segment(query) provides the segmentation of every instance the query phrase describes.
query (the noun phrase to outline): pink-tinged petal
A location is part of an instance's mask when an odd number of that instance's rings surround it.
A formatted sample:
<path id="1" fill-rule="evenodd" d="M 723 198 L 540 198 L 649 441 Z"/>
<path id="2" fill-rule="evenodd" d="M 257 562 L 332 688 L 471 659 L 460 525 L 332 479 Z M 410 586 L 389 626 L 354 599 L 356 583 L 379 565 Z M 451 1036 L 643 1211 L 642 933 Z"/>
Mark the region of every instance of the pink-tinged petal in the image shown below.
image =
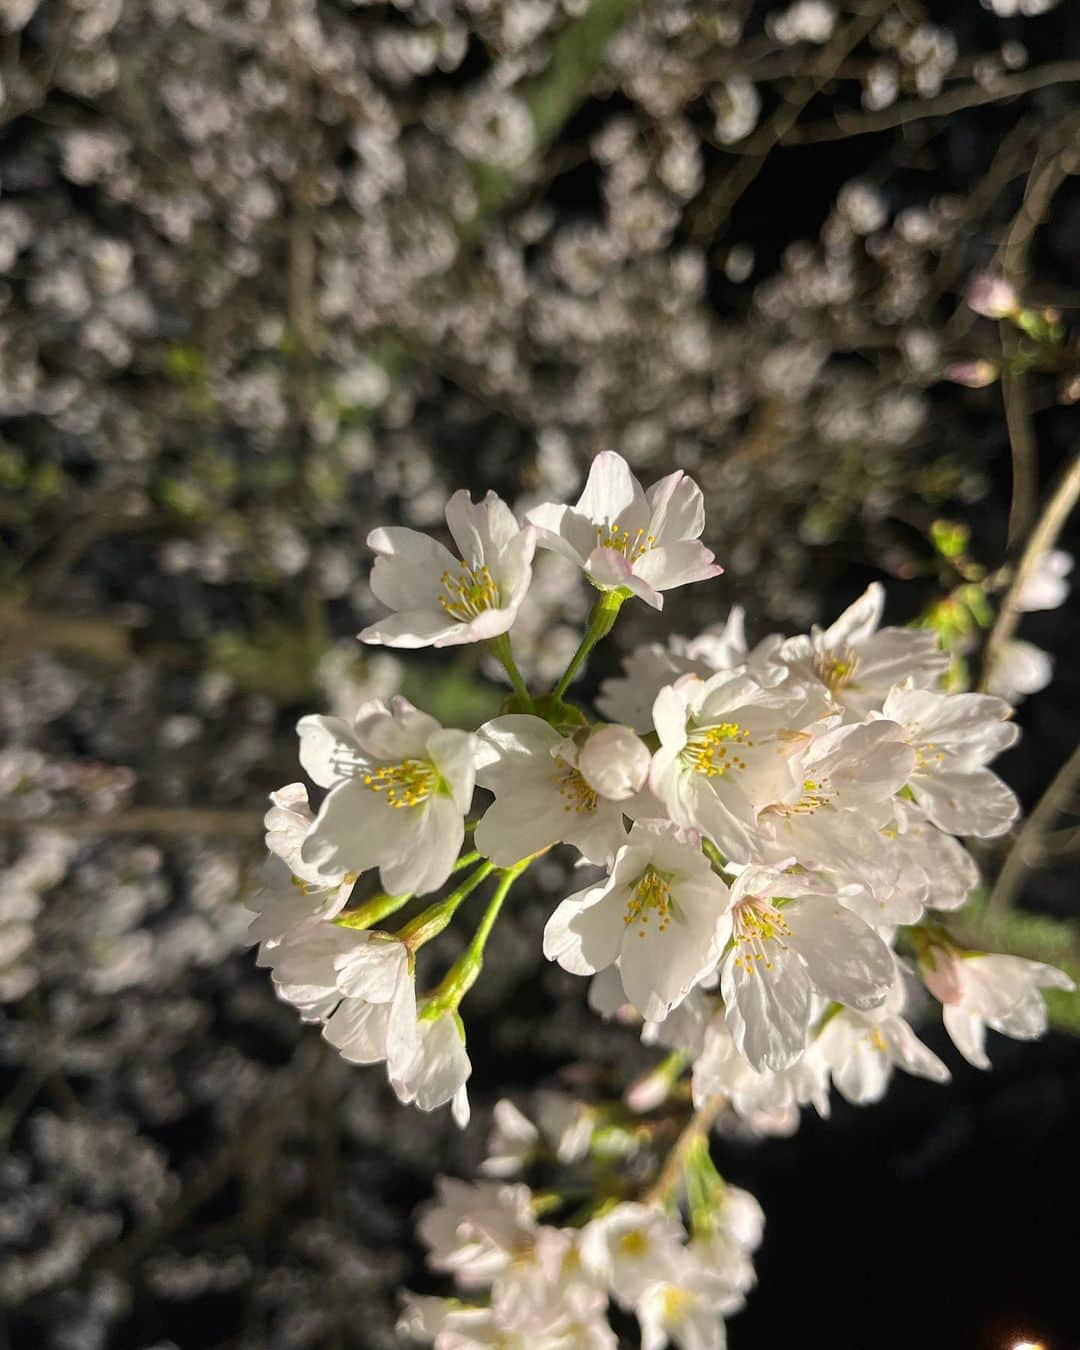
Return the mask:
<path id="1" fill-rule="evenodd" d="M 723 573 L 723 567 L 716 563 L 713 552 L 696 540 L 687 540 L 651 549 L 633 564 L 635 575 L 660 591 L 713 578 Z"/>
<path id="2" fill-rule="evenodd" d="M 485 610 L 465 624 L 460 624 L 452 631 L 434 640 L 433 647 L 442 648 L 489 640 L 506 632 L 511 628 L 516 617 L 516 611 L 502 608 Z"/>
<path id="3" fill-rule="evenodd" d="M 400 649 L 416 649 L 433 645 L 448 645 L 469 640 L 464 636 L 466 625 L 448 619 L 442 611 L 430 610 L 412 610 L 390 615 L 362 630 L 358 636 L 361 641 L 371 645 L 383 645 Z"/>
<path id="4" fill-rule="evenodd" d="M 639 513 L 644 521 L 648 514 L 644 491 L 623 457 L 612 451 L 603 451 L 593 459 L 584 491 L 576 505 L 576 511 L 586 516 L 596 524 L 615 523 L 627 512 Z"/>
<path id="5" fill-rule="evenodd" d="M 697 483 L 679 470 L 657 481 L 648 491 L 647 498 L 651 514 L 649 532 L 658 548 L 682 540 L 695 540 L 700 537 L 705 525 L 704 495 Z"/>
<path id="6" fill-rule="evenodd" d="M 550 917 L 544 930 L 543 949 L 546 958 L 557 963 L 571 974 L 591 975 L 612 965 L 619 953 L 623 924 L 618 900 L 613 898 L 605 885 L 583 889 L 561 902 Z"/>
<path id="7" fill-rule="evenodd" d="M 537 546 L 557 552 L 582 568 L 588 555 L 596 545 L 598 527 L 590 519 L 564 504 L 546 503 L 535 507 L 526 514 L 525 520 L 534 527 L 537 533 Z"/>
<path id="8" fill-rule="evenodd" d="M 839 616 L 823 635 L 826 644 L 830 649 L 846 644 L 855 644 L 864 641 L 877 629 L 884 609 L 885 597 L 884 589 L 880 583 L 872 582 L 860 597 Z"/>
<path id="9" fill-rule="evenodd" d="M 614 590 L 622 588 L 628 590 L 656 609 L 663 609 L 662 598 L 654 588 L 634 571 L 627 557 L 616 549 L 599 546 L 592 551 L 587 560 L 585 570 L 593 583 L 602 589 Z"/>

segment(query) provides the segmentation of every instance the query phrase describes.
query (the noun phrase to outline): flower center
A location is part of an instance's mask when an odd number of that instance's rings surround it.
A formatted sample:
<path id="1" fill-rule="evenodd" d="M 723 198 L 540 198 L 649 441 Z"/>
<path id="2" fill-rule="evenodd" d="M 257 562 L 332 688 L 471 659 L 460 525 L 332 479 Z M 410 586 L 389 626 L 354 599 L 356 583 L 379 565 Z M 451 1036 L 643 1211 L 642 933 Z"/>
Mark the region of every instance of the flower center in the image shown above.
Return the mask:
<path id="1" fill-rule="evenodd" d="M 814 667 L 819 677 L 831 692 L 835 693 L 845 688 L 851 683 L 858 665 L 858 656 L 850 646 L 845 643 L 839 649 L 823 651 L 816 654 L 814 660 Z"/>
<path id="2" fill-rule="evenodd" d="M 416 806 L 431 797 L 437 788 L 438 775 L 431 762 L 407 759 L 396 765 L 387 765 L 365 773 L 362 778 L 363 783 L 375 793 L 384 792 L 387 803 L 395 809 Z"/>
<path id="3" fill-rule="evenodd" d="M 448 615 L 462 622 L 468 622 L 483 612 L 497 606 L 499 598 L 498 589 L 486 564 L 472 569 L 463 564 L 456 575 L 447 569 L 441 576 L 442 592 L 438 597 L 439 604 Z"/>
<path id="4" fill-rule="evenodd" d="M 923 772 L 933 772 L 941 769 L 944 762 L 944 754 L 937 750 L 936 743 L 928 742 L 924 744 L 915 746 L 915 770 Z"/>
<path id="5" fill-rule="evenodd" d="M 619 1238 L 619 1249 L 625 1255 L 630 1257 L 639 1258 L 645 1255 L 648 1249 L 648 1243 L 645 1233 L 640 1229 L 630 1229 Z"/>
<path id="6" fill-rule="evenodd" d="M 644 530 L 639 528 L 634 534 L 617 525 L 611 523 L 597 527 L 597 546 L 610 549 L 623 555 L 631 562 L 635 561 L 655 546 L 655 536 L 646 534 Z"/>
<path id="7" fill-rule="evenodd" d="M 588 783 L 581 773 L 575 767 L 567 766 L 565 770 L 557 775 L 559 791 L 564 801 L 564 810 L 578 814 L 592 814 L 597 810 L 598 794 Z"/>
<path id="8" fill-rule="evenodd" d="M 638 937 L 644 937 L 653 911 L 658 915 L 658 932 L 663 933 L 670 926 L 673 906 L 668 881 L 650 865 L 641 876 L 628 901 L 624 921 L 626 925 L 639 924 Z"/>
<path id="9" fill-rule="evenodd" d="M 792 935 L 792 929 L 778 909 L 766 899 L 753 897 L 738 906 L 733 917 L 734 960 L 748 975 L 760 969 L 760 962 L 766 971 L 774 969 L 769 954 L 767 944 L 776 943 L 786 949 L 786 939 Z"/>
<path id="10" fill-rule="evenodd" d="M 729 772 L 747 767 L 747 761 L 738 753 L 741 747 L 754 747 L 750 731 L 736 722 L 724 722 L 692 733 L 682 754 L 683 760 L 695 771 L 711 778 L 722 777 Z"/>

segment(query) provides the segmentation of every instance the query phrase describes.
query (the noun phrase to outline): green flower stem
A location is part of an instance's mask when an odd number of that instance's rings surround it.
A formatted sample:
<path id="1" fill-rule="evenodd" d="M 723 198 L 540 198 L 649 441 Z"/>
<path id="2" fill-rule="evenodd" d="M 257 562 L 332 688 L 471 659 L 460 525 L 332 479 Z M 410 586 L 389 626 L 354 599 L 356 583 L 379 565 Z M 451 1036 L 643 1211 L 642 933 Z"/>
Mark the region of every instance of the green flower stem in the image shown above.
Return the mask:
<path id="1" fill-rule="evenodd" d="M 460 856 L 454 865 L 452 871 L 457 872 L 479 861 L 481 857 L 480 853 L 474 850 Z"/>
<path id="2" fill-rule="evenodd" d="M 384 918 L 405 906 L 412 897 L 411 893 L 396 896 L 382 893 L 376 895 L 355 909 L 341 913 L 332 921 L 337 925 L 348 929 L 361 930 L 370 928 L 378 923 Z"/>
<path id="3" fill-rule="evenodd" d="M 630 593 L 623 590 L 602 591 L 593 607 L 585 633 L 579 646 L 563 674 L 551 691 L 550 698 L 556 705 L 562 698 L 570 684 L 579 672 L 593 648 L 610 633 L 623 603 Z"/>
<path id="4" fill-rule="evenodd" d="M 396 937 L 414 951 L 441 933 L 450 923 L 456 910 L 468 895 L 495 869 L 492 863 L 484 861 L 449 895 L 440 901 L 435 902 L 398 931 Z"/>
<path id="5" fill-rule="evenodd" d="M 508 633 L 489 640 L 488 647 L 501 663 L 506 671 L 517 697 L 527 712 L 534 712 L 535 708 L 533 700 L 512 656 L 511 641 Z"/>
<path id="6" fill-rule="evenodd" d="M 726 870 L 727 860 L 717 847 L 708 839 L 702 837 L 701 846 L 702 850 L 708 858 L 714 870 L 728 886 L 734 885 L 734 877 Z"/>
<path id="7" fill-rule="evenodd" d="M 478 978 L 482 969 L 485 945 L 498 917 L 503 903 L 513 884 L 531 862 L 530 858 L 503 870 L 496 890 L 468 946 L 455 962 L 441 983 L 433 993 L 422 1014 L 424 1020 L 432 1020 L 450 1011 L 455 1011 L 466 994 Z"/>

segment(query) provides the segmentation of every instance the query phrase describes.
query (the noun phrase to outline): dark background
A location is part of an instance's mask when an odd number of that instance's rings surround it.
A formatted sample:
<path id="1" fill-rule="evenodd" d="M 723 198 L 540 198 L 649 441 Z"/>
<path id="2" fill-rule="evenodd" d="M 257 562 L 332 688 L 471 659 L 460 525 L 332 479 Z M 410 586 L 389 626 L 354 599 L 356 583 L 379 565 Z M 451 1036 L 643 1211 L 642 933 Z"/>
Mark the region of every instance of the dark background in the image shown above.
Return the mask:
<path id="1" fill-rule="evenodd" d="M 0 18 L 0 491 L 0 726 L 0 1000 L 0 1288 L 7 1344 L 20 1350 L 372 1350 L 392 1344 L 397 1288 L 437 1289 L 412 1241 L 412 1213 L 440 1171 L 473 1174 L 494 1100 L 558 1081 L 590 1096 L 617 1094 L 654 1056 L 586 1011 L 584 984 L 540 962 L 539 932 L 568 881 L 568 857 L 534 868 L 493 936 L 485 976 L 466 1002 L 475 1119 L 468 1133 L 399 1106 L 377 1072 L 347 1067 L 282 1005 L 244 947 L 242 899 L 256 883 L 264 793 L 296 777 L 295 718 L 400 689 L 448 722 L 472 727 L 498 707 L 501 692 L 475 651 L 373 657 L 351 637 L 373 614 L 363 537 L 379 522 L 435 529 L 451 490 L 496 488 L 518 505 L 576 492 L 592 454 L 619 447 L 647 481 L 680 465 L 703 483 L 721 581 L 675 593 L 662 617 L 629 608 L 577 691 L 583 701 L 634 643 L 695 630 L 745 603 L 752 638 L 831 618 L 875 577 L 888 585 L 890 622 L 909 622 L 961 581 L 930 542 L 936 518 L 968 526 L 970 561 L 992 572 L 1004 563 L 1013 478 L 1001 383 L 971 390 L 942 377 L 955 362 L 1014 360 L 1013 411 L 1030 430 L 1041 502 L 1074 452 L 1079 206 L 1077 64 L 1035 89 L 966 107 L 981 83 L 1080 59 L 1080 22 L 1071 0 L 1036 18 L 1005 17 L 968 0 L 835 7 L 849 50 L 775 37 L 779 4 L 540 6 L 47 0 Z M 945 1089 L 898 1075 L 881 1105 L 805 1117 L 794 1139 L 716 1143 L 719 1170 L 758 1195 L 768 1216 L 757 1289 L 728 1329 L 734 1350 L 800 1343 L 850 1349 L 1080 1347 L 1075 1261 L 1080 1048 L 1059 1031 L 1032 1046 L 991 1037 L 992 1074 L 964 1066 L 933 1018 L 918 1030 L 954 1071 Z M 1025 617 L 1019 634 L 1054 655 L 1055 681 L 1019 707 L 1024 739 L 997 767 L 1032 808 L 1076 741 L 1075 597 L 1064 610 Z M 550 680 L 564 665 L 585 611 L 581 585 L 543 569 L 517 642 L 524 668 Z M 1006 268 L 1029 305 L 1060 308 L 1066 337 L 1039 349 L 964 308 L 969 277 Z M 1019 902 L 1031 913 L 1076 922 L 1068 799 L 1048 854 L 1028 876 Z M 730 146 L 716 137 L 724 79 L 756 81 L 762 118 Z M 897 80 L 904 125 L 878 127 L 864 101 L 875 68 Z M 997 846 L 979 854 L 991 882 L 1003 858 Z M 537 141 L 518 150 L 523 111 Z"/>

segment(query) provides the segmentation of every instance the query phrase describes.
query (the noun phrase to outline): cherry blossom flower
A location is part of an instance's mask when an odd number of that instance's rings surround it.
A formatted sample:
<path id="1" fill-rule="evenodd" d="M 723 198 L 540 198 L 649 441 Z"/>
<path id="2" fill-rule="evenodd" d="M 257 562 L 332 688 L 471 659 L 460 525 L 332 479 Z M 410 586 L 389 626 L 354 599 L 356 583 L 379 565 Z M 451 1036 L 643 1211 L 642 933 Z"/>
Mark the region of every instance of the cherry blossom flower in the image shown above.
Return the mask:
<path id="1" fill-rule="evenodd" d="M 917 688 L 935 686 L 948 667 L 949 657 L 941 650 L 935 631 L 897 627 L 879 628 L 885 600 L 884 588 L 875 581 L 828 629 L 814 627 L 809 635 L 793 637 L 781 644 L 780 655 L 790 668 L 792 678 L 819 680 L 836 703 L 859 718 L 880 707 L 892 687 L 907 678 Z"/>
<path id="2" fill-rule="evenodd" d="M 582 1232 L 580 1243 L 581 1258 L 587 1272 L 610 1292 L 623 1307 L 632 1308 L 651 1286 L 665 1279 L 677 1280 L 682 1264 L 684 1232 L 680 1223 L 658 1206 L 634 1202 L 620 1203 L 602 1216 L 589 1222 Z"/>
<path id="3" fill-rule="evenodd" d="M 683 675 L 692 674 L 705 679 L 719 671 L 725 670 L 748 674 L 764 687 L 773 687 L 788 677 L 788 668 L 777 656 L 783 640 L 779 635 L 770 635 L 751 650 L 746 642 L 744 612 L 741 606 L 733 606 L 725 623 L 712 626 L 693 639 L 671 637 L 666 644 L 655 643 L 637 648 L 623 660 L 623 675 L 603 682 L 596 704 L 600 712 L 614 721 L 625 723 L 640 732 L 652 730 L 652 709 L 659 691 Z"/>
<path id="4" fill-rule="evenodd" d="M 705 519 L 702 493 L 697 484 L 680 470 L 662 479 L 645 492 L 622 456 L 608 450 L 594 457 L 584 491 L 574 507 L 549 502 L 532 509 L 525 518 L 537 528 L 539 546 L 561 553 L 582 568 L 591 582 L 601 590 L 622 590 L 638 596 L 656 609 L 662 608 L 664 590 L 720 575 L 723 569 L 714 562 L 714 554 L 699 542 Z"/>
<path id="5" fill-rule="evenodd" d="M 754 865 L 742 871 L 730 893 L 734 941 L 721 966 L 721 988 L 728 1022 L 737 1048 L 756 1071 L 786 1069 L 803 1053 L 808 1039 L 814 994 L 864 1011 L 884 1002 L 895 975 L 892 952 L 870 927 L 832 896 L 805 888 L 797 875 Z"/>
<path id="6" fill-rule="evenodd" d="M 477 754 L 477 783 L 495 794 L 495 799 L 476 828 L 475 839 L 478 850 L 498 866 L 509 866 L 558 842 L 572 843 L 590 862 L 602 864 L 610 860 L 625 838 L 622 805 L 601 795 L 578 768 L 579 750 L 573 740 L 566 739 L 541 718 L 524 714 L 509 714 L 486 723 L 479 731 L 480 743 Z"/>
<path id="7" fill-rule="evenodd" d="M 679 825 L 701 830 L 731 858 L 747 862 L 754 851 L 753 830 L 759 808 L 789 796 L 793 786 L 787 760 L 807 739 L 802 730 L 827 713 L 826 700 L 798 686 L 766 689 L 747 676 L 722 671 L 706 680 L 687 675 L 659 692 L 653 714 L 660 743 L 650 774 L 650 787 Z"/>
<path id="8" fill-rule="evenodd" d="M 903 726 L 906 738 L 915 751 L 915 764 L 907 785 L 930 821 L 948 834 L 992 837 L 1006 832 L 1017 818 L 1020 808 L 1014 793 L 985 764 L 1017 741 L 1020 731 L 1010 720 L 1012 710 L 1002 699 L 974 693 L 948 694 L 904 687 L 893 690 L 886 699 L 881 715 Z"/>
<path id="9" fill-rule="evenodd" d="M 446 506 L 446 520 L 461 557 L 456 559 L 443 544 L 416 531 L 400 527 L 381 527 L 368 535 L 368 544 L 378 555 L 370 580 L 372 593 L 395 613 L 367 627 L 360 635 L 362 641 L 399 648 L 440 647 L 481 641 L 502 635 L 510 629 L 529 586 L 536 535 L 532 526 L 521 527 L 508 506 L 493 492 L 489 492 L 482 503 L 475 504 L 465 490 L 453 494 Z"/>
<path id="10" fill-rule="evenodd" d="M 1011 639 L 1001 644 L 994 656 L 986 686 L 988 692 L 1014 705 L 1029 695 L 1039 692 L 1051 683 L 1054 671 L 1054 659 L 1050 654 L 1033 643 L 1022 639 Z"/>
<path id="11" fill-rule="evenodd" d="M 637 1301 L 635 1309 L 641 1329 L 641 1350 L 662 1350 L 673 1344 L 684 1350 L 723 1350 L 727 1343 L 723 1313 L 737 1310 L 742 1298 L 728 1292 L 711 1274 L 706 1264 L 684 1248 L 680 1270 L 676 1277 L 657 1281 L 648 1286 Z"/>
<path id="12" fill-rule="evenodd" d="M 964 952 L 935 943 L 920 956 L 919 971 L 928 988 L 943 1005 L 943 1021 L 952 1041 L 971 1065 L 984 1070 L 991 1067 L 985 1048 L 986 1027 L 1015 1039 L 1028 1040 L 1044 1036 L 1048 1023 L 1046 1007 L 1040 990 L 1050 988 L 1072 991 L 1076 985 L 1066 973 L 1049 965 L 1016 956 Z"/>
<path id="13" fill-rule="evenodd" d="M 323 876 L 345 867 L 358 872 L 378 866 L 384 890 L 392 894 L 422 894 L 438 889 L 450 875 L 464 836 L 464 816 L 473 795 L 476 736 L 446 728 L 398 696 L 388 704 L 376 699 L 361 706 L 352 728 L 338 717 L 306 716 L 298 724 L 301 763 L 312 779 L 329 791 L 302 847 L 301 858 Z"/>
<path id="14" fill-rule="evenodd" d="M 607 879 L 565 898 L 552 915 L 544 932 L 544 954 L 574 974 L 591 974 L 617 963 L 627 998 L 648 1021 L 660 1021 L 714 967 L 730 931 L 727 889 L 698 848 L 670 824 L 635 824 Z"/>
<path id="15" fill-rule="evenodd" d="M 829 1010 L 809 1052 L 824 1065 L 841 1095 L 852 1104 L 860 1105 L 878 1101 L 883 1096 L 896 1065 L 911 1074 L 941 1083 L 949 1081 L 951 1075 L 945 1064 L 917 1038 L 902 1014 L 906 999 L 903 976 L 899 971 L 887 999 L 879 1008 L 866 1012 L 851 1009 Z"/>

